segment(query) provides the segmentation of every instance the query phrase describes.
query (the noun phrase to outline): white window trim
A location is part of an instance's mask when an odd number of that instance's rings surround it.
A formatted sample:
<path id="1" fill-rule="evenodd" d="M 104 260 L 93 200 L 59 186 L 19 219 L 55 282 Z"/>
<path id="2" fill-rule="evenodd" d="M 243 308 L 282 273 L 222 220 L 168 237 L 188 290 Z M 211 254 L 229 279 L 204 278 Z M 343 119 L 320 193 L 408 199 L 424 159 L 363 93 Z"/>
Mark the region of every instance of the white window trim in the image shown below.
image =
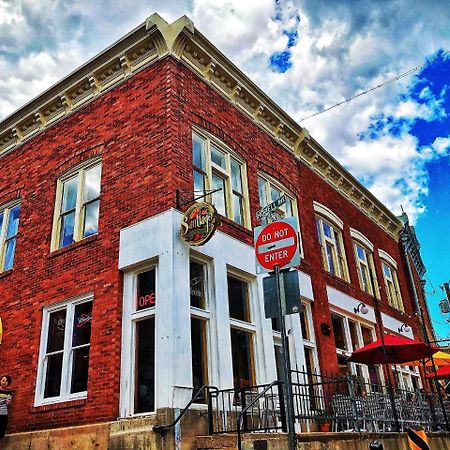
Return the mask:
<path id="1" fill-rule="evenodd" d="M 335 227 L 334 223 L 329 221 L 321 216 L 316 215 L 315 220 L 320 222 L 319 229 L 320 236 L 319 241 L 320 250 L 322 255 L 323 268 L 333 276 L 337 277 L 347 282 L 350 282 L 350 276 L 344 244 L 342 229 Z M 336 273 L 331 273 L 328 258 L 326 252 L 326 241 L 332 246 L 333 252 L 333 260 Z M 326 236 L 323 227 L 324 222 L 333 230 L 333 237 L 331 238 Z M 343 262 L 341 272 L 341 265 L 339 262 L 339 256 L 338 247 L 341 250 Z M 337 234 L 337 237 L 334 235 Z"/>
<path id="2" fill-rule="evenodd" d="M 297 197 L 283 185 L 283 184 L 266 173 L 262 171 L 257 172 L 257 180 L 259 184 L 259 178 L 263 179 L 266 184 L 272 185 L 282 193 L 282 195 L 286 195 L 291 201 L 292 211 L 293 217 L 297 218 L 297 223 L 299 228 L 298 232 L 299 240 L 299 247 L 300 257 L 304 258 L 302 238 L 299 216 L 298 204 Z M 258 193 L 259 203 L 262 200 L 259 197 L 259 188 Z M 267 192 L 264 193 L 267 195 Z"/>
<path id="3" fill-rule="evenodd" d="M 394 258 L 388 254 L 388 253 L 381 249 L 378 250 L 379 256 L 380 258 L 385 261 L 394 268 L 396 269 L 394 270 L 398 270 L 398 268 L 397 263 Z"/>
<path id="4" fill-rule="evenodd" d="M 373 254 L 374 248 L 374 246 L 372 242 L 365 236 L 360 232 L 352 228 L 350 228 L 350 234 L 352 238 L 360 243 L 365 247 L 370 250 Z"/>
<path id="5" fill-rule="evenodd" d="M 378 299 L 380 299 L 380 292 L 376 274 L 373 253 L 373 251 L 368 250 L 359 240 L 353 243 L 355 261 L 356 265 L 358 274 L 358 278 L 361 290 L 370 294 L 370 295 L 374 295 L 373 289 L 375 290 L 375 294 Z M 357 250 L 357 246 L 361 247 L 365 251 L 366 255 L 366 261 L 368 272 L 368 290 L 364 289 L 363 286 L 360 270 L 360 265 L 364 264 L 359 257 Z M 370 278 L 372 273 L 373 279 Z"/>
<path id="6" fill-rule="evenodd" d="M 93 301 L 93 293 L 89 293 L 81 296 L 62 301 L 48 307 L 43 307 L 43 312 L 39 352 L 38 367 L 34 406 L 36 407 L 50 404 L 54 404 L 81 399 L 87 398 L 87 391 L 70 394 L 70 385 L 71 369 L 70 352 L 72 348 L 72 336 L 73 322 L 75 306 L 82 303 Z M 60 396 L 48 398 L 44 398 L 45 380 L 45 371 L 44 364 L 48 335 L 49 318 L 51 313 L 60 310 L 66 308 L 65 336 L 64 339 L 63 358 Z M 89 345 L 92 345 L 90 340 Z"/>
<path id="7" fill-rule="evenodd" d="M 2 228 L 0 228 L 0 273 L 4 272 L 5 255 L 6 247 L 5 247 L 7 227 L 9 223 L 10 210 L 21 203 L 20 199 L 15 199 L 11 201 L 0 206 L 0 213 L 4 213 Z M 20 216 L 19 218 L 19 227 L 20 225 Z M 14 252 L 14 260 L 15 258 L 15 250 Z"/>
<path id="8" fill-rule="evenodd" d="M 332 211 L 327 207 L 313 200 L 313 204 L 314 210 L 318 215 L 323 217 L 334 224 L 337 227 L 342 231 L 344 227 L 344 222 Z"/>
<path id="9" fill-rule="evenodd" d="M 205 148 L 205 170 L 206 174 L 205 187 L 206 190 L 211 190 L 212 174 L 215 172 L 225 177 L 226 192 L 224 194 L 226 201 L 227 209 L 225 217 L 233 221 L 233 211 L 231 175 L 231 165 L 230 156 L 241 166 L 242 195 L 243 209 L 242 226 L 248 229 L 252 228 L 251 227 L 248 182 L 247 175 L 247 165 L 245 160 L 222 141 L 209 132 L 194 125 L 192 128 L 192 139 L 195 133 L 199 137 L 207 141 Z M 211 161 L 211 143 L 220 150 L 226 153 L 225 158 L 227 169 L 225 170 L 215 164 Z M 211 193 L 203 199 L 212 202 Z"/>
<path id="10" fill-rule="evenodd" d="M 78 175 L 82 171 L 84 172 L 97 165 L 101 165 L 102 161 L 101 157 L 95 157 L 79 164 L 71 168 L 60 176 L 57 179 L 55 205 L 53 219 L 51 243 L 51 252 L 66 247 L 60 247 L 61 215 L 61 209 L 63 193 L 63 187 L 65 182 Z M 78 179 L 77 194 L 75 209 L 74 234 L 74 241 L 77 242 L 84 239 L 82 236 L 82 225 L 81 217 L 82 201 L 84 185 L 84 177 Z"/>

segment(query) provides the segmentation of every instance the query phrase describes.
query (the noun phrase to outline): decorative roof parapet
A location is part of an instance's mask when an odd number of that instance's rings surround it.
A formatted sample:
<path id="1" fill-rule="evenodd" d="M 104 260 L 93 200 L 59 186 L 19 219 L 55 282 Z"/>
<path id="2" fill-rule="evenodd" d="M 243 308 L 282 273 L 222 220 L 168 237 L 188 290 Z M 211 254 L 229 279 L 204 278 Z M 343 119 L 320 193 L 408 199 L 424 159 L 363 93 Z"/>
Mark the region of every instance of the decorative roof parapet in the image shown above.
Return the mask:
<path id="1" fill-rule="evenodd" d="M 194 27 L 193 22 L 184 16 L 170 25 L 157 14 L 153 14 L 142 24 L 18 110 L 0 122 L 0 157 L 11 151 L 37 134 L 125 80 L 162 57 L 170 55 L 191 68 L 206 82 L 232 103 L 285 148 L 311 168 L 393 237 L 397 240 L 403 223 L 360 183 L 296 122 L 275 103 Z"/>

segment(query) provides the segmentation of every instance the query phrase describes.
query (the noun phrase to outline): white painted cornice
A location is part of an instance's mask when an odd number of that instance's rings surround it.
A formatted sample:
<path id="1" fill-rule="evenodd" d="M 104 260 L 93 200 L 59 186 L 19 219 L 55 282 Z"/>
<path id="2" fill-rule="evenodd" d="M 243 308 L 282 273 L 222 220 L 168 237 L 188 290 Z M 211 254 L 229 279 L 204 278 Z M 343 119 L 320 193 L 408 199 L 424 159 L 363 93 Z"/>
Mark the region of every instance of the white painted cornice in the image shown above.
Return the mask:
<path id="1" fill-rule="evenodd" d="M 303 128 L 288 115 L 195 28 L 191 20 L 184 16 L 170 25 L 157 14 L 153 14 L 142 24 L 5 119 L 0 124 L 0 157 L 12 151 L 47 128 L 63 119 L 81 107 L 124 81 L 152 63 L 166 56 L 174 57 L 192 69 L 195 73 L 252 120 L 275 140 L 313 170 L 393 237 L 397 240 L 403 223 L 378 200 L 346 170 Z"/>

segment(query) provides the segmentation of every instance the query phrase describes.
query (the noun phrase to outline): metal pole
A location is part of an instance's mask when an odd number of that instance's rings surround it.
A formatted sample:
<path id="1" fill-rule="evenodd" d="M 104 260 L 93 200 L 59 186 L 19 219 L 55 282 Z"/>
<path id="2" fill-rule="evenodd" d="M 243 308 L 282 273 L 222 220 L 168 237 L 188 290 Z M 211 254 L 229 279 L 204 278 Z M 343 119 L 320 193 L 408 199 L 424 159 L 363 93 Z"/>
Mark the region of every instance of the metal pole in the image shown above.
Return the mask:
<path id="1" fill-rule="evenodd" d="M 371 285 L 372 287 L 373 296 L 375 311 L 375 317 L 379 327 L 380 338 L 381 340 L 384 360 L 384 364 L 386 369 L 388 385 L 388 392 L 395 423 L 396 431 L 400 431 L 399 421 L 394 399 L 393 388 L 389 366 L 389 362 L 387 356 L 385 345 L 384 337 L 384 333 L 381 314 L 379 308 L 378 298 L 376 296 L 375 284 L 374 279 L 373 273 L 371 269 L 369 269 Z"/>
<path id="2" fill-rule="evenodd" d="M 288 450 L 296 450 L 296 440 L 294 418 L 293 401 L 291 377 L 291 371 L 289 350 L 289 346 L 285 328 L 286 300 L 284 290 L 284 283 L 281 282 L 280 271 L 279 265 L 275 265 L 276 289 L 276 294 L 278 306 L 278 314 L 282 343 L 282 351 L 284 383 L 283 395 L 285 400 L 287 421 L 288 441 Z"/>

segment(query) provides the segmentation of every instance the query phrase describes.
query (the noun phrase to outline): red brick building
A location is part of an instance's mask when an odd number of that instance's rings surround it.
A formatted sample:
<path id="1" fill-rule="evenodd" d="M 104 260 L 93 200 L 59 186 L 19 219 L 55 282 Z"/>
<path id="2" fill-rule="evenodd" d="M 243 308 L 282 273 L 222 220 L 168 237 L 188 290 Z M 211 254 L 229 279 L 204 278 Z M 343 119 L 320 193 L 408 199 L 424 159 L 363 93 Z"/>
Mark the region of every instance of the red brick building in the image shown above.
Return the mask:
<path id="1" fill-rule="evenodd" d="M 0 349 L 2 371 L 12 374 L 16 391 L 8 433 L 29 433 L 10 437 L 12 443 L 45 438 L 34 430 L 93 425 L 76 432 L 113 447 L 125 429 L 148 415 L 153 424 L 157 413 L 182 408 L 200 383 L 229 388 L 244 383 L 267 383 L 276 378 L 275 354 L 280 336 L 264 316 L 261 277 L 256 276 L 252 228 L 259 225 L 255 212 L 284 193 L 288 199 L 278 214 L 298 217 L 301 246 L 300 281 L 302 313 L 287 318 L 293 363 L 315 371 L 332 372 L 350 370 L 368 380 L 382 377 L 379 369 L 347 364 L 349 353 L 377 337 L 372 295 L 380 299 L 384 329 L 397 334 L 404 322 L 413 329 L 404 336 L 421 336 L 398 236 L 403 224 L 315 141 L 312 137 L 264 94 L 183 17 L 170 26 L 156 15 L 0 123 L 0 282 L 3 340 Z M 177 188 L 183 199 L 197 191 L 219 189 L 208 198 L 222 215 L 220 228 L 206 246 L 191 248 L 179 238 L 181 215 L 176 206 Z M 402 369 L 399 382 L 407 389 L 420 386 L 417 370 Z M 370 269 L 376 274 L 375 287 L 368 280 Z M 361 302 L 369 309 L 365 316 L 357 310 Z"/>

